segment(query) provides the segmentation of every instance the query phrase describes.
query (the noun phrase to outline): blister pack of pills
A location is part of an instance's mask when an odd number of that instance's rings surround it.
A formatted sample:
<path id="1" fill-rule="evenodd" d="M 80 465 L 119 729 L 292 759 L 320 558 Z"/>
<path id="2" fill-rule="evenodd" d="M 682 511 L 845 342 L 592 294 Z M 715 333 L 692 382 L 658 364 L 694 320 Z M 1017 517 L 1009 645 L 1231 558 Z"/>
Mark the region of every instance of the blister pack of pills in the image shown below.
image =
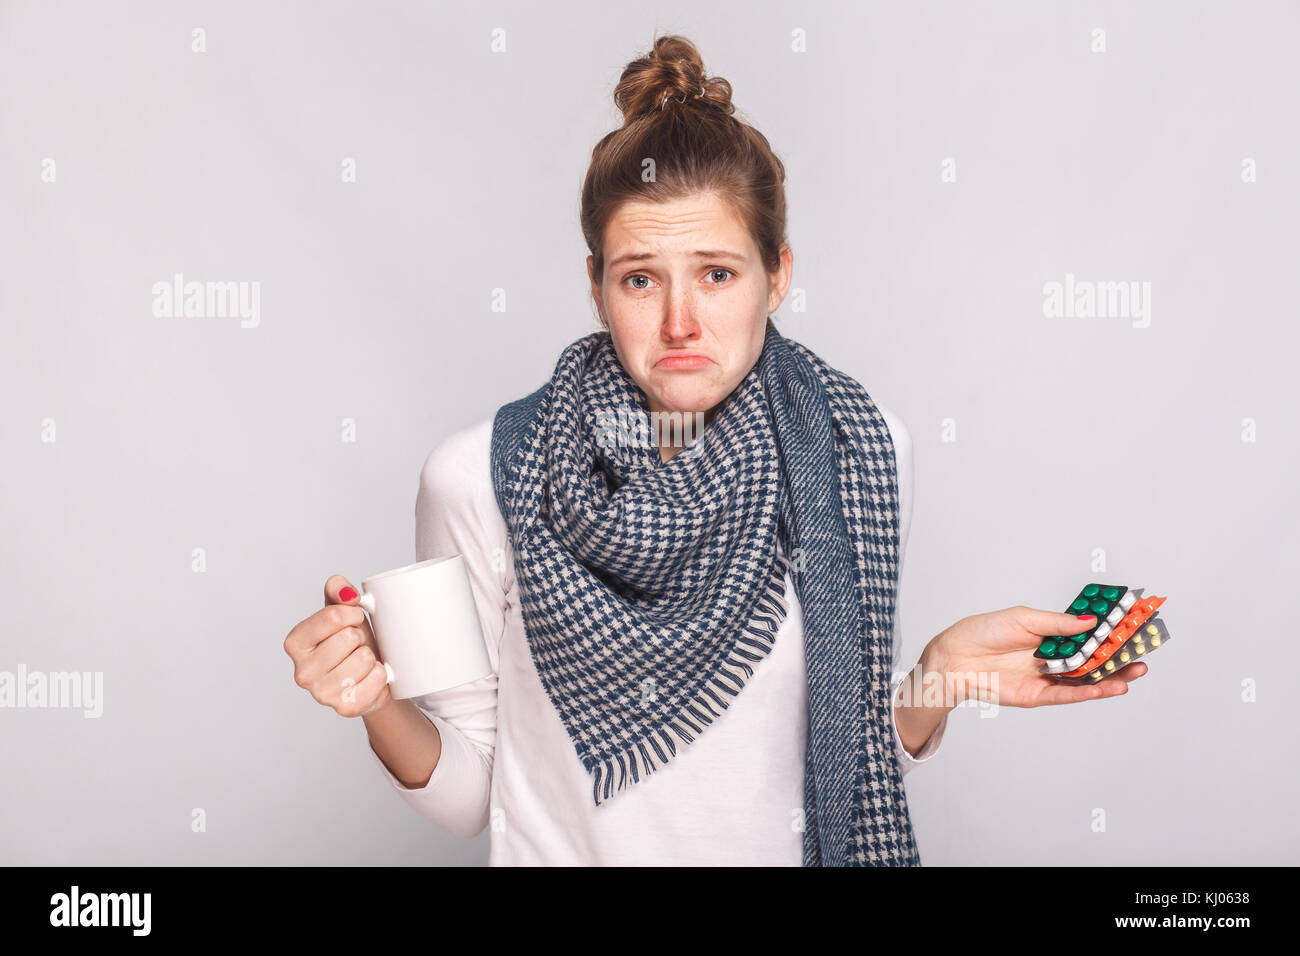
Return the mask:
<path id="1" fill-rule="evenodd" d="M 1164 620 L 1153 617 L 1140 626 L 1131 637 L 1109 656 L 1088 667 L 1081 668 L 1079 673 L 1072 672 L 1055 677 L 1060 683 L 1087 684 L 1094 683 L 1161 646 L 1171 638 Z"/>
<path id="2" fill-rule="evenodd" d="M 1043 661 L 1042 671 L 1068 683 L 1092 683 L 1159 647 L 1169 639 L 1168 628 L 1156 616 L 1166 597 L 1143 597 L 1140 589 L 1091 582 L 1084 586 L 1064 612 L 1076 616 L 1092 614 L 1098 619 L 1091 628 L 1074 635 L 1045 637 L 1033 655 Z"/>

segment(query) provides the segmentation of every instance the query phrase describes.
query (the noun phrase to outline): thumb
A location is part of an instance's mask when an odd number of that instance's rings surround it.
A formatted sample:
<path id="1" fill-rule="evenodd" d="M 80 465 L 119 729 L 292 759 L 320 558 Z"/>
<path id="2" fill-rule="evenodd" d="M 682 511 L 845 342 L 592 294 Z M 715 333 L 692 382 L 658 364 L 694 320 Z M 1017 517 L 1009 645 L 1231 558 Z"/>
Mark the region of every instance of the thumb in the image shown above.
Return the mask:
<path id="1" fill-rule="evenodd" d="M 326 580 L 324 590 L 325 604 L 355 604 L 359 597 L 358 590 L 350 584 L 347 578 L 341 575 L 334 574 Z"/>
<path id="2" fill-rule="evenodd" d="M 1022 625 L 1032 633 L 1042 636 L 1071 636 L 1083 633 L 1097 625 L 1099 619 L 1094 615 L 1084 615 L 1080 616 L 1031 608 L 1022 608 L 1020 617 Z"/>

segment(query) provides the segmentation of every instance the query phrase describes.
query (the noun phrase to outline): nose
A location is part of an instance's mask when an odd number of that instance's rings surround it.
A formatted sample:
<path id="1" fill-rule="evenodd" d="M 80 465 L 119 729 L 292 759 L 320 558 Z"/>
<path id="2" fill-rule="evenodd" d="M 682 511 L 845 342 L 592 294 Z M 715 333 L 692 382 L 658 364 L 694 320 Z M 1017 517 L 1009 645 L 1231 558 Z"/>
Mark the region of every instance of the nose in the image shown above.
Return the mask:
<path id="1" fill-rule="evenodd" d="M 667 312 L 661 325 L 661 340 L 667 343 L 690 339 L 698 337 L 700 332 L 699 325 L 693 317 L 688 303 L 683 294 L 679 293 L 670 297 Z"/>

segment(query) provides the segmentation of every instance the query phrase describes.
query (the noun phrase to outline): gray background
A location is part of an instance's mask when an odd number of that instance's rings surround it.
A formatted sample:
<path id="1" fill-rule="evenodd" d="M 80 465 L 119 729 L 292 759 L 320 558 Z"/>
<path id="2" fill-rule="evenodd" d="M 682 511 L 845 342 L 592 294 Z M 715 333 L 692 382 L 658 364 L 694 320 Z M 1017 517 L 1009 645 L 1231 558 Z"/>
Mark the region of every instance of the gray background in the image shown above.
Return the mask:
<path id="1" fill-rule="evenodd" d="M 371 762 L 362 724 L 320 706 L 294 684 L 282 638 L 318 606 L 328 574 L 364 575 L 411 561 L 418 468 L 436 442 L 541 384 L 563 345 L 595 328 L 577 219 L 577 194 L 594 142 L 619 120 L 610 95 L 622 68 L 663 32 L 684 32 L 787 163 L 794 282 L 808 310 L 779 309 L 777 326 L 860 380 L 910 426 L 916 449 L 915 515 L 900 598 L 908 658 L 957 618 L 1018 603 L 1059 610 L 1088 579 L 1164 593 L 1173 640 L 1124 699 L 1034 710 L 955 711 L 938 755 L 906 779 L 924 863 L 1300 863 L 1293 606 L 1297 561 L 1296 281 L 1300 14 L 1292 3 L 526 4 L 132 4 L 0 3 L 0 280 L 5 622 L 0 669 L 103 671 L 104 716 L 57 710 L 0 710 L 0 861 L 7 863 L 475 863 L 485 861 L 488 835 L 461 842 L 408 810 Z M 178 272 L 190 279 L 261 282 L 261 320 L 153 317 L 151 285 Z M 1042 285 L 1065 278 L 1151 282 L 1152 320 L 1044 318 Z M 358 182 L 341 183 L 342 158 L 356 157 Z M 207 53 L 191 53 L 191 28 L 207 30 Z M 1106 53 L 1089 52 L 1093 27 L 1106 30 Z M 958 182 L 940 181 L 943 158 L 956 160 Z M 340 441 L 342 419 L 356 419 L 357 442 Z M 207 811 L 207 832 L 190 832 L 194 807 Z M 1244 157 L 1257 161 L 1258 182 L 1241 181 Z M 793 30 L 806 30 L 807 53 L 791 52 Z M 506 312 L 491 311 L 492 289 L 506 289 Z M 56 160 L 57 182 L 40 181 L 44 159 Z M 202 547 L 207 572 L 191 571 L 191 549 Z M 57 422 L 57 442 L 40 441 L 45 418 Z M 1242 441 L 1242 419 L 1256 420 L 1257 441 Z M 1093 808 L 1106 810 L 1106 832 L 1092 832 Z M 506 53 L 489 50 L 495 28 L 505 30 Z"/>

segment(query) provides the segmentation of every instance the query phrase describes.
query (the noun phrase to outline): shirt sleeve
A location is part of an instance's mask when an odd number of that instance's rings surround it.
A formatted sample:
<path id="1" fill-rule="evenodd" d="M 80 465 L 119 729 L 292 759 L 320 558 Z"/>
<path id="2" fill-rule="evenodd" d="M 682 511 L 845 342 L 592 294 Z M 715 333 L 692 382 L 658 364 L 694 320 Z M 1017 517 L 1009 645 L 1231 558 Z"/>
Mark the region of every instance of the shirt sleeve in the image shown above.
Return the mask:
<path id="1" fill-rule="evenodd" d="M 460 553 L 464 557 L 492 668 L 491 675 L 457 687 L 412 698 L 412 702 L 436 727 L 441 739 L 441 755 L 426 785 L 414 790 L 403 785 L 370 747 L 372 756 L 395 790 L 419 813 L 458 837 L 469 838 L 481 832 L 488 822 L 497 719 L 497 689 L 500 641 L 505 625 L 505 532 L 492 491 L 490 465 L 491 419 L 448 437 L 429 454 L 421 470 L 416 503 L 416 561 Z"/>
<path id="2" fill-rule="evenodd" d="M 889 427 L 895 450 L 899 499 L 899 556 L 898 561 L 900 588 L 908 535 L 910 531 L 914 476 L 912 443 L 909 430 L 900 418 L 888 410 L 877 405 Z M 914 756 L 907 752 L 898 733 L 894 705 L 898 687 L 912 668 L 899 668 L 902 648 L 902 632 L 896 600 L 894 619 L 893 648 L 893 672 L 891 682 L 891 726 L 897 757 L 903 774 L 927 760 L 937 751 L 945 730 L 948 715 L 945 713 L 931 735 Z"/>

